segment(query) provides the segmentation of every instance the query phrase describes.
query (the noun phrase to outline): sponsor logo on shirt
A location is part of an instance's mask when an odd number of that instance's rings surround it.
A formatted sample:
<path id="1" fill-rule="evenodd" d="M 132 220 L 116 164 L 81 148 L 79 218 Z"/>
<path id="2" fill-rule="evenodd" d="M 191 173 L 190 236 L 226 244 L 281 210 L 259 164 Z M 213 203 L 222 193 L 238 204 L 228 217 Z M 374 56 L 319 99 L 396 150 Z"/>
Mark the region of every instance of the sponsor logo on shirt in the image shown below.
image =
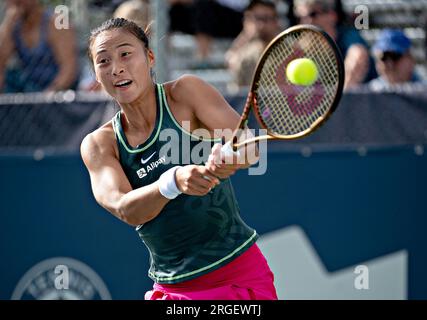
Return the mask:
<path id="1" fill-rule="evenodd" d="M 149 172 L 155 170 L 157 167 L 166 162 L 166 156 L 162 156 L 157 160 L 150 163 L 145 167 L 143 167 L 136 171 L 137 174 L 140 179 L 144 178 Z M 146 163 L 154 154 L 155 153 L 153 153 L 150 157 L 145 160 Z M 141 158 L 141 162 L 143 162 L 142 160 Z"/>

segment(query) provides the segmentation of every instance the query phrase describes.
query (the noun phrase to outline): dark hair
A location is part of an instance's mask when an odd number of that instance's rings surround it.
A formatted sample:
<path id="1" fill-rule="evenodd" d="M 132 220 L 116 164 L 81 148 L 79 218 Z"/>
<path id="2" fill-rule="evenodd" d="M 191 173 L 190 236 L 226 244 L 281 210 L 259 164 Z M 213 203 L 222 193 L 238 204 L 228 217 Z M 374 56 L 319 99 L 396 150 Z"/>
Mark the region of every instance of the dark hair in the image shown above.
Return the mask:
<path id="1" fill-rule="evenodd" d="M 335 12 L 337 16 L 337 26 L 347 25 L 351 25 L 352 23 L 348 18 L 345 12 L 343 7 L 342 0 L 305 0 L 293 0 L 294 4 L 293 6 L 294 10 L 291 11 L 295 11 L 296 6 L 299 4 L 303 4 L 305 3 L 310 4 L 319 5 L 323 11 L 331 11 L 329 10 L 335 11 Z"/>
<path id="2" fill-rule="evenodd" d="M 134 35 L 136 37 L 142 42 L 147 50 L 149 49 L 149 33 L 150 25 L 146 28 L 145 32 L 142 28 L 132 21 L 122 18 L 113 18 L 108 20 L 103 23 L 98 27 L 92 30 L 88 42 L 88 53 L 87 51 L 88 56 L 91 61 L 93 60 L 91 49 L 92 44 L 96 37 L 101 33 L 105 31 L 116 29 L 123 29 Z"/>
<path id="3" fill-rule="evenodd" d="M 247 6 L 245 11 L 247 11 L 253 9 L 255 6 L 260 5 L 268 7 L 275 11 L 276 11 L 276 5 L 273 1 L 265 0 L 253 0 L 249 2 L 248 6 Z"/>

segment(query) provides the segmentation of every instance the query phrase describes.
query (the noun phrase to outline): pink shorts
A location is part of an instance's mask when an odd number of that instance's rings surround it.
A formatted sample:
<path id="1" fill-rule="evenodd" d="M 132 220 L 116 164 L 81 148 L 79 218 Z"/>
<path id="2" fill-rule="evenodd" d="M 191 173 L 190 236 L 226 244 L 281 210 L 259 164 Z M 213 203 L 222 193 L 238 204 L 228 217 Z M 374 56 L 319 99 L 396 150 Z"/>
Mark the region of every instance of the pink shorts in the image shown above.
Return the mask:
<path id="1" fill-rule="evenodd" d="M 155 283 L 152 290 L 145 293 L 145 300 L 278 300 L 274 284 L 274 276 L 269 267 L 265 258 L 255 243 L 245 252 L 240 256 L 222 267 L 207 274 L 194 279 L 175 284 L 161 284 Z"/>

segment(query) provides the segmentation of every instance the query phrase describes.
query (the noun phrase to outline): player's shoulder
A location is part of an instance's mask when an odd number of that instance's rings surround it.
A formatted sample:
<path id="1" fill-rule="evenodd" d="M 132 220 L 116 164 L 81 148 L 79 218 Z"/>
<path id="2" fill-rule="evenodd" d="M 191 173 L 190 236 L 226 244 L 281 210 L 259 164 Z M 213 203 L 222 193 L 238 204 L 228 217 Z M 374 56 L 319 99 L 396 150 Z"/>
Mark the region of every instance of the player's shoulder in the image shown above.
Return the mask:
<path id="1" fill-rule="evenodd" d="M 114 156 L 114 148 L 115 136 L 111 120 L 102 126 L 94 131 L 85 136 L 81 144 L 80 150 L 83 160 L 87 164 L 93 160 L 110 155 Z"/>
<path id="2" fill-rule="evenodd" d="M 171 98 L 176 101 L 190 100 L 199 95 L 203 95 L 207 91 L 212 90 L 211 86 L 201 78 L 194 75 L 184 74 L 175 80 L 165 83 L 165 88 Z"/>

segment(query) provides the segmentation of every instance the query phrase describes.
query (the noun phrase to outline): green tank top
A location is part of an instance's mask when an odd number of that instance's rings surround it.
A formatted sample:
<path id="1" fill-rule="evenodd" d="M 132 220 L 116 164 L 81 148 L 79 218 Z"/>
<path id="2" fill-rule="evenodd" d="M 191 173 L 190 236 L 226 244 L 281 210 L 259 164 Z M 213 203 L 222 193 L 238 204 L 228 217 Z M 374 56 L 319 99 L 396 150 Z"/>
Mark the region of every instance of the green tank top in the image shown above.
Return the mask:
<path id="1" fill-rule="evenodd" d="M 150 268 L 148 274 L 155 282 L 164 284 L 177 283 L 195 278 L 219 268 L 239 256 L 255 242 L 258 236 L 255 230 L 247 226 L 241 218 L 239 213 L 239 209 L 231 183 L 229 179 L 224 179 L 211 192 L 204 196 L 193 196 L 182 194 L 167 203 L 158 216 L 152 220 L 135 228 L 150 254 Z M 134 148 L 129 145 L 121 124 L 121 111 L 117 113 L 113 119 L 113 124 L 118 146 L 121 165 L 131 185 L 135 189 L 155 182 L 163 172 L 176 165 L 201 164 L 192 162 L 189 150 L 193 153 L 202 150 L 209 150 L 217 140 L 202 139 L 193 135 L 180 126 L 173 116 L 168 105 L 163 85 L 156 84 L 157 119 L 155 127 L 149 138 L 142 144 Z M 170 163 L 174 157 L 180 163 Z M 171 150 L 179 151 L 179 158 L 175 152 Z M 185 151 L 186 144 L 189 148 Z"/>

